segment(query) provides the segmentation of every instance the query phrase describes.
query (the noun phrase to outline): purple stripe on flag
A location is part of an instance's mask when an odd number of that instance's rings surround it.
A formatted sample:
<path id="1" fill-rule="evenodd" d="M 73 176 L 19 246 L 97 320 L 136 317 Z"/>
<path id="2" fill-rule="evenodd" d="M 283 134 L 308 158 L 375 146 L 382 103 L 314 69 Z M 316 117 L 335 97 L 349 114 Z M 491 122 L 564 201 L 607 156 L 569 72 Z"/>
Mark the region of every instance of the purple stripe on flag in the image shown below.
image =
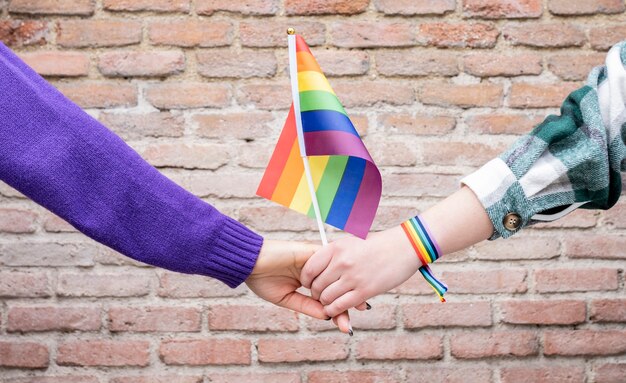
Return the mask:
<path id="1" fill-rule="evenodd" d="M 376 166 L 371 162 L 367 162 L 359 190 L 350 215 L 343 230 L 364 239 L 366 238 L 375 216 L 382 191 L 382 182 L 380 174 Z"/>
<path id="2" fill-rule="evenodd" d="M 360 138 L 352 134 L 340 131 L 316 131 L 314 132 L 308 132 L 304 133 L 304 137 L 306 149 L 306 155 L 339 155 L 359 157 L 373 163 L 372 159 Z"/>

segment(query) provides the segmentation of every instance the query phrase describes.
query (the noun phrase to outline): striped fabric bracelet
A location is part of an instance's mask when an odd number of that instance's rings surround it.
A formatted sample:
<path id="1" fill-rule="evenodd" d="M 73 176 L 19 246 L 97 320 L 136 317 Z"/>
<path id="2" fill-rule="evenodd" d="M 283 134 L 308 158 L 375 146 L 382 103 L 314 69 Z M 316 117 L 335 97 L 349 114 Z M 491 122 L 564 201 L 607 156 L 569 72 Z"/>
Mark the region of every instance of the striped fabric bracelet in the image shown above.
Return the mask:
<path id="1" fill-rule="evenodd" d="M 424 223 L 416 216 L 402 223 L 401 225 L 411 244 L 422 264 L 419 270 L 422 275 L 438 296 L 441 302 L 445 302 L 444 295 L 448 289 L 447 285 L 437 279 L 433 274 L 428 264 L 437 260 L 441 256 L 441 251 L 438 245 L 434 240 Z"/>

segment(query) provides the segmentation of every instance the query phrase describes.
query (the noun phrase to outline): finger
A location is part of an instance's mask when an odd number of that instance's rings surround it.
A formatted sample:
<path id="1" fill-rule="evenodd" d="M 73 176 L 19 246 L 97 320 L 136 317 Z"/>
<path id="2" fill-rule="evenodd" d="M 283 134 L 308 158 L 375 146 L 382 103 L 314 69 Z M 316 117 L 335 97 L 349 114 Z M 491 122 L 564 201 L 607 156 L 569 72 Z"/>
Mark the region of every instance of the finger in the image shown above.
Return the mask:
<path id="1" fill-rule="evenodd" d="M 324 307 L 324 313 L 331 317 L 336 316 L 345 311 L 362 303 L 363 299 L 362 295 L 356 290 L 352 290 L 334 300 L 334 302 Z"/>
<path id="2" fill-rule="evenodd" d="M 354 288 L 345 283 L 345 280 L 340 279 L 332 283 L 321 292 L 318 299 L 322 305 L 328 305 L 336 299 Z M 314 282 L 315 287 L 316 282 Z"/>
<path id="3" fill-rule="evenodd" d="M 332 248 L 331 244 L 323 247 L 310 257 L 302 269 L 300 277 L 300 281 L 303 286 L 307 288 L 311 288 L 312 283 L 315 278 L 326 269 L 332 258 Z"/>
<path id="4" fill-rule="evenodd" d="M 311 286 L 311 298 L 319 300 L 322 292 L 331 285 L 339 281 L 341 277 L 341 273 L 330 266 L 325 269 L 321 274 L 316 277 Z"/>
<path id="5" fill-rule="evenodd" d="M 323 308 L 320 302 L 298 292 L 292 292 L 286 296 L 279 302 L 277 304 L 282 307 L 319 319 L 325 320 L 329 317 L 324 313 Z"/>
<path id="6" fill-rule="evenodd" d="M 348 311 L 344 311 L 338 315 L 334 318 L 334 321 L 337 326 L 342 333 L 350 334 L 352 336 L 353 333 L 350 321 L 350 317 Z"/>
<path id="7" fill-rule="evenodd" d="M 367 302 L 362 302 L 362 303 L 356 306 L 355 305 L 355 309 L 361 311 L 370 310 L 371 308 Z"/>

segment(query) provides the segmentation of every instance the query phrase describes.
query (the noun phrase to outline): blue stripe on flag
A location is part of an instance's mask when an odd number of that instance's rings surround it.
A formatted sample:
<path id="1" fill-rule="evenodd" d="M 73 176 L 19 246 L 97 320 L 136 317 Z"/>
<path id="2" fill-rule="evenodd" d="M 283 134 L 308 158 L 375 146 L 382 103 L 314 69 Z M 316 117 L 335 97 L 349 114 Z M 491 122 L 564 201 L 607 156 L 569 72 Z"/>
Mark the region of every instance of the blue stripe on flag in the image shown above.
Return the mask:
<path id="1" fill-rule="evenodd" d="M 310 111 L 302 112 L 301 114 L 303 130 L 304 132 L 331 131 L 341 131 L 353 134 L 358 137 L 360 137 L 349 118 L 345 115 L 336 111 L 326 110 L 316 110 L 314 111 Z"/>
<path id="2" fill-rule="evenodd" d="M 363 177 L 365 171 L 366 161 L 360 158 L 354 157 L 349 157 L 348 162 L 338 189 L 326 220 L 326 223 L 343 230 L 348 219 L 360 188 Z"/>

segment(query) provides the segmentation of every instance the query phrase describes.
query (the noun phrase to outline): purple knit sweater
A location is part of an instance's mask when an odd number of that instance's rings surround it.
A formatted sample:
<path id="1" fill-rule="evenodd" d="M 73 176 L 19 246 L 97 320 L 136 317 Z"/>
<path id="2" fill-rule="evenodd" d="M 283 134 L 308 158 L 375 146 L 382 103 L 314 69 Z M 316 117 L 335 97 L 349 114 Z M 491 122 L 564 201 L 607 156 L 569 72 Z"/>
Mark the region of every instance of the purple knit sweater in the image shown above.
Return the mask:
<path id="1" fill-rule="evenodd" d="M 215 277 L 233 288 L 244 281 L 251 272 L 263 242 L 261 237 L 172 182 L 144 160 L 116 135 L 87 114 L 39 76 L 0 42 L 0 179 L 64 219 L 89 237 L 135 260 L 178 272 L 198 274 Z"/>

